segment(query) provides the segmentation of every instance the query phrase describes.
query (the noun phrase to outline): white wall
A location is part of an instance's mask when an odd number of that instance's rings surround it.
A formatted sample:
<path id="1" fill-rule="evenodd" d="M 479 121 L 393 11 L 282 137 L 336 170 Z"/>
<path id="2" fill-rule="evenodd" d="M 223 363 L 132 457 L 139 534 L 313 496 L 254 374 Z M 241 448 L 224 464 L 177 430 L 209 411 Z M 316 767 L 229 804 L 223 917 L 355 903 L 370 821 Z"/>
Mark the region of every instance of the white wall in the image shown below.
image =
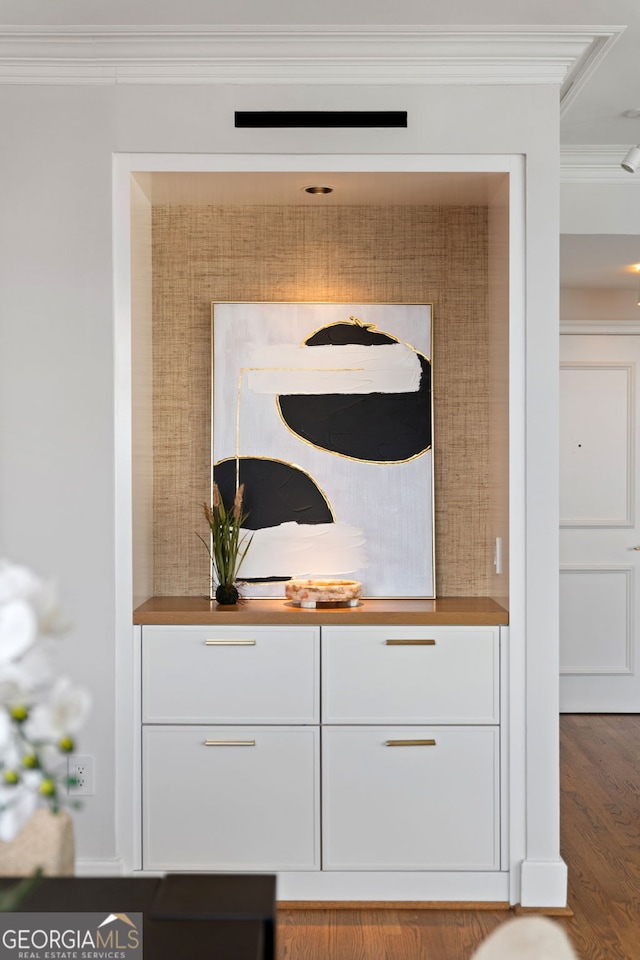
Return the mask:
<path id="1" fill-rule="evenodd" d="M 571 235 L 590 235 L 601 240 L 605 250 L 612 237 L 628 238 L 640 235 L 640 177 L 622 173 L 617 163 L 612 168 L 593 172 L 593 179 L 588 179 L 588 170 L 584 182 L 570 180 L 561 183 L 560 222 L 561 233 Z M 637 305 L 639 289 L 633 281 L 625 287 L 592 287 L 563 286 L 560 291 L 560 317 L 562 322 L 600 322 L 604 323 L 637 322 L 640 317 L 640 310 Z M 625 248 L 630 257 L 636 258 L 632 245 L 628 244 L 626 248 L 620 247 L 620 256 Z M 604 182 L 618 177 L 620 182 Z M 640 239 L 636 247 L 640 252 Z"/>
<path id="2" fill-rule="evenodd" d="M 92 718 L 80 741 L 83 751 L 97 755 L 98 795 L 89 801 L 79 823 L 79 846 L 99 857 L 114 856 L 113 781 L 114 611 L 112 312 L 111 296 L 110 155 L 113 91 L 104 89 L 15 87 L 2 90 L 0 111 L 3 147 L 0 151 L 0 553 L 58 579 L 63 610 L 73 624 L 71 636 L 62 646 L 64 666 L 78 679 L 91 687 L 94 701 Z"/>
<path id="3" fill-rule="evenodd" d="M 633 176 L 622 174 L 621 183 L 591 182 L 563 182 L 561 189 L 561 216 L 560 225 L 562 234 L 609 234 L 632 235 L 640 231 L 640 174 Z"/>
<path id="4" fill-rule="evenodd" d="M 82 751 L 96 755 L 98 792 L 78 819 L 79 855 L 100 861 L 117 857 L 114 806 L 114 416 L 112 336 L 111 165 L 113 152 L 527 154 L 527 312 L 529 319 L 528 382 L 540 384 L 540 396 L 529 414 L 527 488 L 534 491 L 526 521 L 531 544 L 528 557 L 530 675 L 536 694 L 529 705 L 528 778 L 543 798 L 527 810 L 528 855 L 541 864 L 552 863 L 558 858 L 557 735 L 555 664 L 557 658 L 556 507 L 556 453 L 549 427 L 556 419 L 557 267 L 557 90 L 551 86 L 390 88 L 175 86 L 15 86 L 3 86 L 0 101 L 2 218 L 0 222 L 0 264 L 2 351 L 0 358 L 0 524 L 2 552 L 60 577 L 64 604 L 75 624 L 66 655 L 76 677 L 92 686 L 95 704 L 92 720 L 81 739 Z M 235 131 L 233 109 L 331 109 L 409 109 L 409 129 L 392 131 Z M 548 456 L 538 457 L 543 439 Z"/>
<path id="5" fill-rule="evenodd" d="M 598 322 L 609 323 L 628 322 L 637 323 L 640 318 L 640 309 L 637 304 L 639 290 L 608 288 L 586 288 L 564 287 L 560 291 L 560 314 L 561 322 Z"/>

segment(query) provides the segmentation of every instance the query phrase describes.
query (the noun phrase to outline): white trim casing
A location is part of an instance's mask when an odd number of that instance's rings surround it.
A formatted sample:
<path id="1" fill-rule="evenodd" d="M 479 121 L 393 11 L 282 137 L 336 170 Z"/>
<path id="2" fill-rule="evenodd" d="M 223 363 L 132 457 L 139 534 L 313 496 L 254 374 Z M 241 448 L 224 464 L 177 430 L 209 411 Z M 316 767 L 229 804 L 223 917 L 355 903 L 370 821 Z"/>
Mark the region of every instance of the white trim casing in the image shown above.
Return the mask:
<path id="1" fill-rule="evenodd" d="M 127 157 L 114 156 L 113 173 L 114 354 L 115 534 L 115 614 L 116 636 L 115 662 L 116 720 L 116 848 L 122 859 L 124 873 L 136 867 L 135 859 L 140 827 L 136 820 L 136 801 L 139 809 L 140 775 L 139 770 L 139 746 L 134 743 L 131 732 L 140 728 L 136 724 L 139 714 L 139 656 L 134 645 L 135 632 L 131 622 L 133 595 L 133 556 L 132 423 L 131 409 L 132 383 L 131 332 L 132 328 L 131 305 L 131 180 Z M 138 649 L 140 642 L 139 628 L 137 633 Z"/>
<path id="2" fill-rule="evenodd" d="M 528 153 L 526 163 L 527 185 L 536 180 L 545 184 L 547 203 L 545 209 L 531 202 L 531 188 L 526 191 L 526 227 L 525 403 L 524 410 L 525 474 L 523 492 L 519 495 L 512 479 L 511 495 L 525 498 L 525 594 L 514 612 L 525 617 L 526 629 L 525 705 L 526 845 L 525 862 L 560 862 L 559 700 L 558 681 L 559 647 L 559 580 L 558 576 L 559 536 L 558 482 L 559 472 L 559 346 L 557 305 L 549 304 L 539 285 L 552 290 L 558 286 L 558 257 L 552 239 L 559 234 L 559 187 L 551 158 Z M 545 906 L 563 906 L 566 902 L 566 886 L 552 883 L 546 893 Z M 531 904 L 536 898 L 535 890 L 528 890 L 531 874 L 521 871 L 521 903 Z M 519 409 L 511 407 L 512 415 L 520 417 Z M 518 376 L 519 365 L 510 376 Z"/>
<path id="3" fill-rule="evenodd" d="M 526 202 L 525 177 L 526 171 L 524 156 L 514 160 L 510 178 L 509 226 L 509 518 L 509 577 L 508 680 L 509 702 L 508 722 L 503 722 L 509 738 L 509 788 L 508 792 L 510 891 L 510 903 L 520 903 L 521 887 L 519 864 L 526 854 L 526 812 L 527 806 L 526 737 L 526 569 L 522 554 L 514 545 L 526 543 L 526 449 L 525 415 L 527 394 L 525 373 L 526 353 L 526 272 L 525 268 L 526 246 L 526 224 L 522 213 Z"/>
<path id="4" fill-rule="evenodd" d="M 553 744 L 546 741 L 552 733 L 552 723 L 542 745 L 537 742 L 538 724 L 526 727 L 526 703 L 540 703 L 537 687 L 542 676 L 547 689 L 548 655 L 554 651 L 548 643 L 543 664 L 533 671 L 528 670 L 525 639 L 529 630 L 526 597 L 536 584 L 528 582 L 526 574 L 529 545 L 525 555 L 526 507 L 525 409 L 536 410 L 526 386 L 537 381 L 525 376 L 527 299 L 525 292 L 525 161 L 522 156 L 488 155 L 315 155 L 239 154 L 235 155 L 131 154 L 114 157 L 114 201 L 116 337 L 116 369 L 118 381 L 131 373 L 130 346 L 129 267 L 125 262 L 129 249 L 129 174 L 136 171 L 314 171 L 329 167 L 333 170 L 389 172 L 470 171 L 506 172 L 510 173 L 510 363 L 510 472 L 511 484 L 510 523 L 512 542 L 521 546 L 510 551 L 511 622 L 509 629 L 509 656 L 504 668 L 509 677 L 509 771 L 508 776 L 509 874 L 494 874 L 490 884 L 500 884 L 502 898 L 533 905 L 538 898 L 544 906 L 562 906 L 566 901 L 566 869 L 561 861 L 543 859 L 545 853 L 557 851 L 556 823 L 559 798 L 549 797 L 549 762 L 545 761 L 545 776 L 533 776 L 527 768 L 525 741 L 533 738 L 543 755 Z M 130 468 L 130 415 L 127 406 L 130 390 L 128 386 L 116 411 L 116 432 L 119 460 L 116 519 L 117 523 L 118 649 L 116 684 L 123 698 L 117 709 L 118 802 L 118 849 L 128 870 L 139 868 L 136 855 L 139 833 L 130 794 L 139 795 L 139 757 L 130 740 L 136 727 L 132 704 L 125 703 L 137 686 L 131 623 L 131 483 L 126 471 Z M 471 899 L 493 899 L 484 879 L 477 875 Z M 551 885 L 546 889 L 538 865 L 553 865 L 548 871 Z M 397 888 L 394 897 L 415 899 Z M 400 887 L 411 878 L 403 876 Z M 533 860 L 525 861 L 527 851 Z"/>
<path id="5" fill-rule="evenodd" d="M 521 876 L 522 896 L 519 904 L 524 907 L 547 907 L 554 904 L 561 905 L 566 904 L 567 877 L 567 867 L 564 861 L 560 859 L 552 861 L 536 861 L 528 860 L 523 862 L 521 868 Z"/>

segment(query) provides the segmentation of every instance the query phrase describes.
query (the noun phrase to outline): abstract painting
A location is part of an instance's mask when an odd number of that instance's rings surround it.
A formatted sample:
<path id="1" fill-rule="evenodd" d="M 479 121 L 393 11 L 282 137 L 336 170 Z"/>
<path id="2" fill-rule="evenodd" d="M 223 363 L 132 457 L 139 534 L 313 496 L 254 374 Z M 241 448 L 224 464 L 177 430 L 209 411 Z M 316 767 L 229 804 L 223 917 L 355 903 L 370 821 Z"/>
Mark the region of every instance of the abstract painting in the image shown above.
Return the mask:
<path id="1" fill-rule="evenodd" d="M 238 484 L 245 483 L 246 528 L 254 535 L 240 572 L 244 596 L 283 597 L 283 582 L 295 576 L 362 580 L 364 597 L 434 597 L 435 589 L 433 530 L 433 479 L 431 367 L 432 315 L 430 304 L 213 303 L 212 308 L 212 471 L 225 503 L 231 503 Z"/>

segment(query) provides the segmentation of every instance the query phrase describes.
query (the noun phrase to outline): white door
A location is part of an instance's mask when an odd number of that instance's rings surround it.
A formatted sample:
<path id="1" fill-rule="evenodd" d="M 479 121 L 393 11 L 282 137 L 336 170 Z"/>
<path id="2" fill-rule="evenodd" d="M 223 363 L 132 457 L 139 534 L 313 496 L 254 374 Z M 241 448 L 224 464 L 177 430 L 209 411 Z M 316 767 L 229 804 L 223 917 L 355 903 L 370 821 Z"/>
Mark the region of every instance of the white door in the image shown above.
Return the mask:
<path id="1" fill-rule="evenodd" d="M 561 336 L 560 465 L 560 627 L 561 711 L 566 712 L 640 712 L 640 650 L 637 619 L 640 614 L 640 528 L 638 487 L 640 444 L 636 440 L 640 394 L 640 337 L 626 336 Z"/>

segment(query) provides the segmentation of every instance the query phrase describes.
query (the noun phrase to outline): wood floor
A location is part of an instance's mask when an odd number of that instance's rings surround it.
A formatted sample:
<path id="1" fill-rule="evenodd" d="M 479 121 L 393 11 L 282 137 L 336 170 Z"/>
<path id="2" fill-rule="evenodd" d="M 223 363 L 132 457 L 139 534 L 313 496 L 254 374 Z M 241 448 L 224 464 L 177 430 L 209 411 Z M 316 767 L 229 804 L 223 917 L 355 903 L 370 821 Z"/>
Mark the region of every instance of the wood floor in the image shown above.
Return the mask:
<path id="1" fill-rule="evenodd" d="M 574 916 L 554 918 L 568 933 L 581 960 L 640 960 L 640 715 L 566 715 L 561 717 L 562 854 L 569 867 L 569 903 Z M 473 951 L 492 929 L 512 916 L 509 911 L 437 910 L 282 910 L 278 919 L 278 960 L 468 960 Z"/>

